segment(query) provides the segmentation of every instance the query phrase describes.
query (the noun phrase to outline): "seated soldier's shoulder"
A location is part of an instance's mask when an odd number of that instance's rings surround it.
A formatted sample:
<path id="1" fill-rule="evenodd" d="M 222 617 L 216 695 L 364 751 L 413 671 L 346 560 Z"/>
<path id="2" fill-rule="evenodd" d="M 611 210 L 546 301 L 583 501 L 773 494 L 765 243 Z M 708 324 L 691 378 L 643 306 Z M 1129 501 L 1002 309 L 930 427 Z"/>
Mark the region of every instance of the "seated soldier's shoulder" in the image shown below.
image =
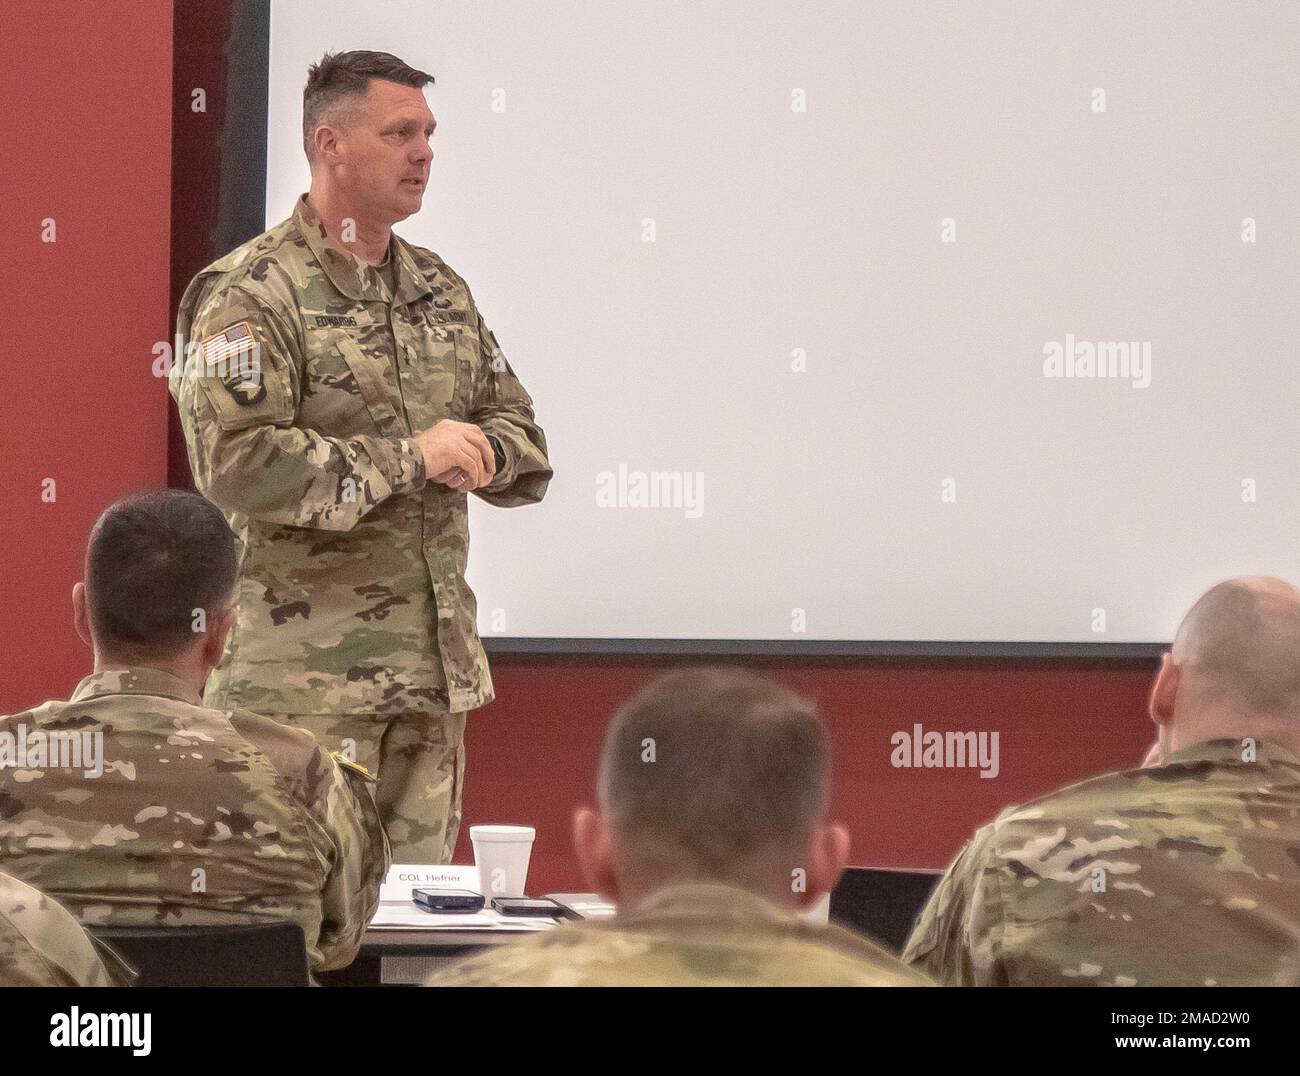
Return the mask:
<path id="1" fill-rule="evenodd" d="M 1039 829 L 1045 826 L 1091 821 L 1100 812 L 1117 809 L 1143 798 L 1144 791 L 1141 781 L 1142 770 L 1136 769 L 1103 773 L 1048 792 L 1035 798 L 1004 807 L 993 820 L 977 832 L 977 837 L 985 835 L 1000 839 L 1019 829 Z"/>
<path id="2" fill-rule="evenodd" d="M 586 921 L 577 923 L 565 922 L 507 945 L 497 946 L 454 962 L 431 975 L 425 982 L 425 986 L 527 986 L 584 985 L 590 965 L 610 949 L 611 941 L 625 953 L 629 944 L 625 934 L 603 923 Z"/>
<path id="3" fill-rule="evenodd" d="M 0 985 L 107 986 L 119 982 L 129 981 L 129 971 L 116 962 L 112 974 L 80 923 L 59 903 L 26 883 L 0 872 Z"/>
<path id="4" fill-rule="evenodd" d="M 264 754 L 281 777 L 287 781 L 296 798 L 308 803 L 315 803 L 335 781 L 338 768 L 336 761 L 310 732 L 243 709 L 228 710 L 228 718 L 235 731 Z"/>
<path id="5" fill-rule="evenodd" d="M 1130 849 L 1160 841 L 1162 834 L 1183 830 L 1189 820 L 1217 812 L 1225 784 L 1206 781 L 1204 771 L 1193 773 L 1170 767 L 1132 768 L 1094 776 L 1002 810 L 994 820 L 977 831 L 969 847 L 974 853 L 966 867 L 973 872 L 996 863 L 1006 864 L 1014 851 L 1014 862 L 1029 866 L 1058 854 L 1071 842 L 1080 854 L 1089 842 L 1122 839 Z"/>
<path id="6" fill-rule="evenodd" d="M 826 985 L 891 986 L 916 986 L 933 985 L 931 980 L 902 962 L 899 958 L 879 944 L 857 933 L 833 923 L 822 927 L 809 924 L 802 934 L 805 945 L 811 955 L 808 961 L 810 967 L 823 969 Z"/>
<path id="7" fill-rule="evenodd" d="M 39 706 L 9 714 L 0 714 L 0 731 L 16 729 L 20 725 L 35 725 L 50 714 L 53 706 L 57 704 L 47 702 Z"/>

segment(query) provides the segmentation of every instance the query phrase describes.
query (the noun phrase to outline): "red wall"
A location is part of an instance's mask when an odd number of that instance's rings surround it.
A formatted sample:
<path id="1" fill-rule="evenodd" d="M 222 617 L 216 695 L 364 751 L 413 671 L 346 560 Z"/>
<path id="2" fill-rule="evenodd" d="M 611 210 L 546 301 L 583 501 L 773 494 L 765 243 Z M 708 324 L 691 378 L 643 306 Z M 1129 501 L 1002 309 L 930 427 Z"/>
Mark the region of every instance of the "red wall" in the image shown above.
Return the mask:
<path id="1" fill-rule="evenodd" d="M 6 0 L 0 138 L 6 150 L 0 216 L 6 243 L 3 273 L 4 421 L 0 426 L 5 572 L 0 617 L 0 713 L 67 694 L 91 662 L 71 627 L 69 590 L 80 574 L 85 535 L 101 507 L 127 491 L 165 483 L 168 400 L 164 384 L 150 376 L 151 347 L 171 336 L 168 305 L 172 6 L 159 0 L 113 5 L 110 19 L 99 5 L 52 5 Z M 1148 663 L 865 661 L 765 661 L 761 666 L 822 704 L 836 749 L 836 812 L 852 827 L 855 861 L 874 865 L 941 866 L 973 828 L 1004 805 L 1139 757 L 1150 738 L 1144 713 Z M 539 828 L 529 886 L 536 893 L 579 885 L 567 843 L 571 807 L 589 797 L 604 723 L 611 712 L 664 661 L 501 657 L 493 661 L 499 701 L 471 716 L 464 828 L 456 859 L 469 862 L 468 826 L 476 822 L 527 822 Z M 985 781 L 972 772 L 895 770 L 889 765 L 890 735 L 916 722 L 927 728 L 1000 731 L 1002 774 Z M 213 3 L 209 29 L 193 28 L 186 81 L 206 80 L 212 112 L 195 131 L 201 145 L 184 150 L 190 191 L 215 169 L 215 140 L 202 137 L 219 115 L 223 34 L 229 25 L 227 4 Z M 199 246 L 210 222 L 183 199 L 188 232 L 175 255 L 182 278 L 207 259 Z M 42 505 L 39 484 L 47 476 L 58 480 L 58 501 Z M 39 243 L 40 220 L 57 218 L 58 243 Z"/>
<path id="2" fill-rule="evenodd" d="M 0 713 L 70 690 L 89 671 L 90 657 L 72 628 L 70 590 L 81 574 L 85 537 L 98 512 L 126 491 L 166 484 L 166 383 L 151 376 L 153 343 L 170 339 L 168 301 L 170 152 L 171 10 L 170 0 L 135 0 L 127 5 L 71 4 L 6 0 L 0 40 L 0 147 L 0 234 L 5 238 L 0 283 L 3 378 L 0 437 L 4 582 L 0 616 Z M 41 243 L 41 221 L 56 220 L 56 242 Z M 56 501 L 41 502 L 41 482 L 55 479 Z"/>
<path id="3" fill-rule="evenodd" d="M 1144 708 L 1153 665 L 1143 661 L 1030 663 L 954 661 L 887 661 L 802 662 L 765 660 L 759 667 L 820 704 L 831 731 L 835 756 L 835 811 L 853 832 L 853 862 L 865 866 L 942 867 L 974 828 L 1002 808 L 1090 774 L 1130 764 L 1141 758 L 1154 736 Z M 531 824 L 539 829 L 528 883 L 534 893 L 570 889 L 579 882 L 569 849 L 569 817 L 573 806 L 591 798 L 604 721 L 620 703 L 665 663 L 610 659 L 558 660 L 509 656 L 492 661 L 498 701 L 470 715 L 464 821 L 456 861 L 473 861 L 467 827 L 480 822 Z M 999 731 L 1001 773 L 996 779 L 981 779 L 975 771 L 894 769 L 890 764 L 891 734 L 918 723 L 925 729 Z"/>

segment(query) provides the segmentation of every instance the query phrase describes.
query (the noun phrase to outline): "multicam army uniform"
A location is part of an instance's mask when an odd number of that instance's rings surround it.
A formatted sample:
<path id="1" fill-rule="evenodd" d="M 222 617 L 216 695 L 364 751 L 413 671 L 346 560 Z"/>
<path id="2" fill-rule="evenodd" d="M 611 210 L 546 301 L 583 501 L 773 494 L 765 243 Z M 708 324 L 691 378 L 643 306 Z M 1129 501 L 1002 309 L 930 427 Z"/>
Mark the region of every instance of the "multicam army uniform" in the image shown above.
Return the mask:
<path id="1" fill-rule="evenodd" d="M 12 876 L 0 873 L 0 987 L 23 986 L 80 986 L 93 987 L 130 984 L 134 977 L 130 970 L 110 952 L 97 946 L 74 917 L 54 900 Z"/>
<path id="2" fill-rule="evenodd" d="M 1171 755 L 1163 765 L 1098 776 L 1005 812 L 979 831 L 951 865 L 916 923 L 903 959 L 946 983 L 972 985 L 1300 985 L 1300 761 L 1276 746 L 1258 743 L 1256 761 L 1244 761 L 1242 741 L 1204 742 Z"/>
<path id="3" fill-rule="evenodd" d="M 302 925 L 312 966 L 323 970 L 349 964 L 375 908 L 388 861 L 387 849 L 367 777 L 332 759 L 308 733 L 247 712 L 207 710 L 195 690 L 163 670 L 135 666 L 98 672 L 82 680 L 69 702 L 51 702 L 0 720 L 0 729 L 32 745 L 35 732 L 102 733 L 102 774 L 90 777 L 83 767 L 52 766 L 55 757 L 18 759 L 21 768 L 0 768 L 0 867 L 60 901 L 86 925 L 151 926 L 219 925 L 283 918 Z"/>
<path id="4" fill-rule="evenodd" d="M 502 458 L 493 483 L 476 493 L 490 504 L 507 507 L 539 502 L 551 476 L 543 431 L 535 424 L 531 400 L 507 363 L 463 280 L 433 253 L 393 237 L 389 250 L 396 290 L 392 300 L 381 275 L 331 239 L 304 195 L 291 218 L 222 258 L 196 276 L 179 305 L 178 333 L 203 351 L 174 365 L 169 387 L 178 404 L 197 488 L 224 511 L 241 544 L 237 624 L 205 693 L 209 705 L 242 707 L 311 729 L 331 750 L 341 750 L 379 775 L 378 802 L 399 862 L 448 862 L 459 825 L 465 713 L 494 697 L 488 666 L 476 629 L 476 601 L 465 579 L 468 541 L 467 497 L 427 477 L 414 435 L 447 418 L 476 424 L 500 444 Z M 240 370 L 256 344 L 261 380 L 247 380 Z"/>
<path id="5" fill-rule="evenodd" d="M 925 984 L 926 980 L 902 965 L 882 948 L 839 927 L 809 924 L 744 890 L 722 885 L 697 883 L 665 887 L 616 920 L 564 923 L 547 932 L 470 957 L 433 974 L 425 985 L 488 986 L 901 986 Z"/>

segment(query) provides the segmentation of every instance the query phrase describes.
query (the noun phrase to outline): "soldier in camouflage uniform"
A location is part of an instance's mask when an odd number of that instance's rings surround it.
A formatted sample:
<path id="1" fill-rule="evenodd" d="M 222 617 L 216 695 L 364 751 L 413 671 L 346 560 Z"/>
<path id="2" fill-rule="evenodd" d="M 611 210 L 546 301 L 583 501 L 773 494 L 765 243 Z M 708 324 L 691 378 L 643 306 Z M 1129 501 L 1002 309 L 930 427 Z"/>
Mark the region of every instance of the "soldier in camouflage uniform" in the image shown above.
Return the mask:
<path id="1" fill-rule="evenodd" d="M 1181 627 L 1152 692 L 1151 713 L 1162 735 L 1146 766 L 1099 776 L 1006 811 L 976 834 L 949 868 L 914 927 L 903 959 L 945 983 L 969 985 L 1300 985 L 1300 659 L 1300 592 L 1280 581 L 1252 579 L 1219 584 L 1198 601 Z"/>
<path id="2" fill-rule="evenodd" d="M 768 900 L 737 886 L 696 883 L 666 887 L 614 921 L 591 920 L 576 924 L 563 923 L 550 931 L 496 947 L 433 974 L 427 986 L 914 986 L 926 983 L 881 947 L 836 925 L 821 926 L 800 920 Z"/>
<path id="3" fill-rule="evenodd" d="M 134 974 L 113 952 L 96 944 L 72 915 L 55 901 L 17 879 L 0 873 L 0 987 L 25 986 L 94 986 L 131 985 Z"/>
<path id="4" fill-rule="evenodd" d="M 241 543 L 237 627 L 205 694 L 208 705 L 246 707 L 301 727 L 377 774 L 379 806 L 398 862 L 449 862 L 459 829 L 466 712 L 494 698 L 487 661 L 476 630 L 476 602 L 466 580 L 469 491 L 502 508 L 540 501 L 552 474 L 530 399 L 497 345 L 464 281 L 435 254 L 392 235 L 389 225 L 418 210 L 428 173 L 432 120 L 420 89 L 430 78 L 383 53 L 329 55 L 312 70 L 304 100 L 305 129 L 314 179 L 290 218 L 199 272 L 179 304 L 178 331 L 192 354 L 173 368 L 169 387 L 179 407 L 197 488 L 224 510 Z"/>
<path id="5" fill-rule="evenodd" d="M 310 734 L 240 709 L 220 710 L 203 706 L 200 692 L 234 617 L 229 601 L 236 570 L 234 538 L 217 508 L 195 494 L 168 490 L 131 498 L 106 510 L 92 532 L 85 580 L 73 593 L 78 632 L 94 646 L 96 671 L 80 682 L 71 697 L 0 719 L 0 867 L 57 899 L 87 926 L 198 926 L 289 920 L 302 926 L 312 968 L 324 970 L 350 964 L 374 910 L 389 858 L 370 786 L 374 781 L 352 762 L 331 758 Z M 193 611 L 201 612 L 204 630 L 195 632 Z"/>
<path id="6" fill-rule="evenodd" d="M 474 956 L 434 973 L 428 985 L 702 986 L 707 985 L 898 986 L 928 983 L 878 946 L 837 926 L 816 925 L 796 913 L 832 887 L 848 855 L 848 831 L 828 821 L 830 760 L 827 734 L 812 706 L 769 681 L 737 670 L 692 669 L 668 675 L 651 684 L 616 716 L 607 735 L 598 778 L 599 809 L 580 809 L 574 819 L 574 846 L 589 884 L 621 905 L 616 918 L 569 924 Z"/>

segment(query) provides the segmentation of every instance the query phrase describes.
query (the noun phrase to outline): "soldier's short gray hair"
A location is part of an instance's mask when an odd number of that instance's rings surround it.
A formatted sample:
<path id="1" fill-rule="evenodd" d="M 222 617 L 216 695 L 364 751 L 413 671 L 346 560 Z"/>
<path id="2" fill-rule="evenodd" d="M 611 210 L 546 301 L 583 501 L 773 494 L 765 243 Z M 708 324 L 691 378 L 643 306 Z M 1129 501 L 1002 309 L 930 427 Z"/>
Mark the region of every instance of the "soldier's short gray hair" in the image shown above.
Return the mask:
<path id="1" fill-rule="evenodd" d="M 660 883 L 675 879 L 707 879 L 747 884 L 798 862 L 830 804 L 830 740 L 814 705 L 774 682 L 744 670 L 727 668 L 687 668 L 660 676 L 617 712 L 606 735 L 598 776 L 598 797 L 614 828 L 623 866 Z"/>
<path id="2" fill-rule="evenodd" d="M 419 89 L 434 82 L 433 76 L 409 65 L 390 53 L 362 50 L 354 50 L 338 53 L 326 53 L 320 61 L 310 66 L 303 94 L 303 130 L 304 148 L 310 160 L 314 134 L 326 115 L 349 98 L 366 95 L 371 79 L 389 81 Z"/>
<path id="3" fill-rule="evenodd" d="M 1300 715 L 1300 590 L 1279 579 L 1258 577 L 1227 580 L 1211 588 L 1191 608 L 1179 628 L 1173 644 L 1172 660 L 1195 670 L 1202 689 L 1208 696 L 1246 712 L 1263 715 Z"/>

